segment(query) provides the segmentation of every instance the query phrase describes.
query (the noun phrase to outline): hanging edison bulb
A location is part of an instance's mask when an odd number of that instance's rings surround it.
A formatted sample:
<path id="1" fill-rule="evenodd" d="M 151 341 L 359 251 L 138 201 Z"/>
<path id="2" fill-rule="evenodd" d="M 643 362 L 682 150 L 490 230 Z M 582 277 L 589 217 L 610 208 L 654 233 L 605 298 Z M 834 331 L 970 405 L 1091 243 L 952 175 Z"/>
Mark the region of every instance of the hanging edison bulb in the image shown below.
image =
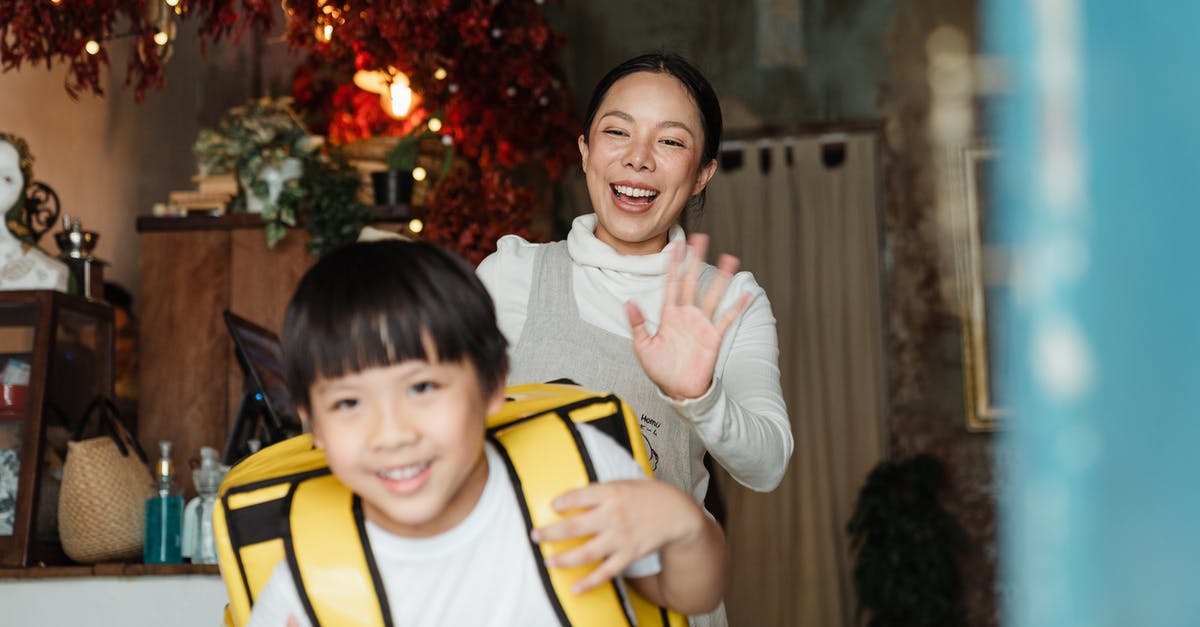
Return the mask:
<path id="1" fill-rule="evenodd" d="M 353 80 L 356 86 L 366 91 L 379 94 L 381 107 L 390 116 L 398 119 L 406 117 L 415 103 L 416 96 L 411 89 L 408 76 L 390 65 L 386 70 L 361 70 L 355 73 Z"/>

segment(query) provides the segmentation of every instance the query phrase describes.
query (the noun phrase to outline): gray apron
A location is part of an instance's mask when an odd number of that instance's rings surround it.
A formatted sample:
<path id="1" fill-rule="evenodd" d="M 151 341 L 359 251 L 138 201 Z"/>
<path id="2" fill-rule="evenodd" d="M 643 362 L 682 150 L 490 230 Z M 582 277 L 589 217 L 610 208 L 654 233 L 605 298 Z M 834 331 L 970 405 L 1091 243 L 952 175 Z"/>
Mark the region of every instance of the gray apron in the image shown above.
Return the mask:
<path id="1" fill-rule="evenodd" d="M 573 292 L 572 263 L 565 240 L 539 246 L 536 253 L 526 317 L 520 336 L 513 350 L 508 384 L 539 383 L 566 378 L 595 391 L 615 393 L 627 403 L 638 417 L 655 477 L 692 494 L 697 502 L 703 504 L 710 476 L 703 464 L 704 445 L 688 422 L 659 396 L 656 387 L 645 374 L 632 349 L 632 340 L 598 328 L 581 319 Z M 726 624 L 723 606 L 711 614 L 690 619 L 691 625 L 719 626 Z M 712 268 L 706 268 L 701 283 L 706 283 Z"/>

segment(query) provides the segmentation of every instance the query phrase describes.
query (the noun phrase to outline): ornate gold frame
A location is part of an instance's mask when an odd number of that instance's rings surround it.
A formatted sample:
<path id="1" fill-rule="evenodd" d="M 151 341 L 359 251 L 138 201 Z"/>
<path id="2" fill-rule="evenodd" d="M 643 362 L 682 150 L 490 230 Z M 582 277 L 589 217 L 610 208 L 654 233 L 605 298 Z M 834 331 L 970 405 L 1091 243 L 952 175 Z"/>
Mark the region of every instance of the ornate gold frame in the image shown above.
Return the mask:
<path id="1" fill-rule="evenodd" d="M 963 204 L 964 224 L 959 231 L 961 243 L 956 249 L 963 345 L 963 363 L 966 401 L 967 427 L 973 431 L 991 431 L 997 429 L 1007 409 L 996 401 L 993 385 L 992 366 L 986 288 L 989 273 L 986 262 L 983 223 L 985 218 L 987 195 L 981 188 L 980 173 L 995 156 L 994 150 L 985 144 L 965 147 L 961 156 L 962 183 L 965 199 Z"/>

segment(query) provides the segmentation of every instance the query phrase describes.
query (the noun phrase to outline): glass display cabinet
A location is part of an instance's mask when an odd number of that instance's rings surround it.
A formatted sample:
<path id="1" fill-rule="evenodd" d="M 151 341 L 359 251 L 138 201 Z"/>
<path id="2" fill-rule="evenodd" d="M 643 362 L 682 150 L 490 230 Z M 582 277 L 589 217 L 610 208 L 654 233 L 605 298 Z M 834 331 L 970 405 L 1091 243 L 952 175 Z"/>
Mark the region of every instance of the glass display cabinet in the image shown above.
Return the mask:
<path id="1" fill-rule="evenodd" d="M 114 363 L 114 331 L 112 307 L 102 302 L 48 290 L 29 291 L 0 291 L 0 566 L 24 566 L 67 563 L 57 536 L 57 502 L 67 442 L 89 402 L 99 395 L 112 395 Z"/>

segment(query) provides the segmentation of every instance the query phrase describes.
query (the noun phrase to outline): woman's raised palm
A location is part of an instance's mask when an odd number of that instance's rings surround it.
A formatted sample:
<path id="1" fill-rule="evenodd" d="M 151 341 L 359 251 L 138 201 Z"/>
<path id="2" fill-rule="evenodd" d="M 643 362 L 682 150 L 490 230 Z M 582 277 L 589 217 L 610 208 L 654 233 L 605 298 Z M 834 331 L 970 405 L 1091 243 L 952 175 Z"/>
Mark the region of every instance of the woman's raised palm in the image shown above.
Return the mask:
<path id="1" fill-rule="evenodd" d="M 686 259 L 683 246 L 673 249 L 665 286 L 663 305 L 658 329 L 654 335 L 649 334 L 642 311 L 631 301 L 626 302 L 626 311 L 631 324 L 634 351 L 648 377 L 669 397 L 679 400 L 701 397 L 710 387 L 724 334 L 749 303 L 750 294 L 743 294 L 734 305 L 717 316 L 717 309 L 739 264 L 737 257 L 722 254 L 717 264 L 718 274 L 699 301 L 699 279 L 708 244 L 708 236 L 694 233 L 688 238 Z"/>

